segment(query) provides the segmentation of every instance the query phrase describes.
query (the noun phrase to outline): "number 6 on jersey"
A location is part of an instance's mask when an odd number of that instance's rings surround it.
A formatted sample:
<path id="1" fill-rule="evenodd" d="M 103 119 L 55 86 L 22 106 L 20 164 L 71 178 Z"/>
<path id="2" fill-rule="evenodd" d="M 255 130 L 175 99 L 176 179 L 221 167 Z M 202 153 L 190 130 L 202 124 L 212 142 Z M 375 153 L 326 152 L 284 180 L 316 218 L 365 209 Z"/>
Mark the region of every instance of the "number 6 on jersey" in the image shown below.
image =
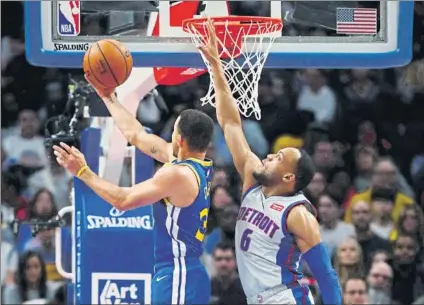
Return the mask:
<path id="1" fill-rule="evenodd" d="M 246 229 L 243 233 L 241 238 L 240 245 L 240 249 L 244 251 L 248 251 L 250 245 L 251 239 L 250 235 L 254 232 L 253 231 L 252 229 Z"/>

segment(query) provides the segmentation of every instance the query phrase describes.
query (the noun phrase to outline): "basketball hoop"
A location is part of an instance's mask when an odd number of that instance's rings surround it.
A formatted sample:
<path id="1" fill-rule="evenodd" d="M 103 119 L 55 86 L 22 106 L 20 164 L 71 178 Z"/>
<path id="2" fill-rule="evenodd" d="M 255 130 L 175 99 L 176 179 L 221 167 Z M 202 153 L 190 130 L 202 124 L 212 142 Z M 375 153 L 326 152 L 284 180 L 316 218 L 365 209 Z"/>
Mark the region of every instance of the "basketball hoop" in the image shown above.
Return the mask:
<path id="1" fill-rule="evenodd" d="M 283 25 L 281 19 L 275 18 L 252 16 L 228 16 L 224 17 L 211 17 L 214 23 L 217 37 L 219 55 L 224 68 L 225 74 L 238 105 L 240 113 L 246 117 L 250 117 L 254 113 L 257 120 L 261 119 L 261 111 L 258 102 L 258 85 L 261 73 L 272 45 L 275 39 L 274 33 L 282 30 Z M 193 43 L 197 46 L 205 45 L 208 35 L 207 24 L 208 18 L 191 18 L 183 21 L 183 30 L 191 35 Z M 208 92 L 201 100 L 203 105 L 209 104 L 215 107 L 215 102 L 214 81 L 212 77 L 211 68 L 210 64 L 202 54 L 202 57 L 206 65 L 210 75 L 210 84 Z M 246 40 L 246 36 L 251 36 L 247 39 Z"/>

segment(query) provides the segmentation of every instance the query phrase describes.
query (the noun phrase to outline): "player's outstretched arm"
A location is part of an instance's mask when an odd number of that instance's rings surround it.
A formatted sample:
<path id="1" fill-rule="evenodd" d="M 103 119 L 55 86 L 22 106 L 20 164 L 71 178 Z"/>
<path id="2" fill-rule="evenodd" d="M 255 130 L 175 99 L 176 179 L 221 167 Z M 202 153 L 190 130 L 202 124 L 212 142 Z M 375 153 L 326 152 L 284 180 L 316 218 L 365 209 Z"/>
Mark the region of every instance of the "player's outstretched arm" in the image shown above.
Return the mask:
<path id="1" fill-rule="evenodd" d="M 287 226 L 287 231 L 294 235 L 297 244 L 303 255 L 311 271 L 318 283 L 324 304 L 342 304 L 342 296 L 337 274 L 331 265 L 331 261 L 327 251 L 322 242 L 319 229 L 319 225 L 315 217 L 307 210 L 305 206 L 301 205 L 293 208 L 289 213 L 286 220 Z"/>
<path id="2" fill-rule="evenodd" d="M 122 211 L 129 210 L 144 206 L 160 201 L 161 199 L 181 194 L 190 197 L 194 199 L 198 192 L 197 180 L 190 168 L 185 166 L 166 166 L 162 168 L 150 179 L 128 188 L 120 187 L 101 178 L 87 167 L 84 156 L 79 150 L 74 147 L 70 147 L 64 143 L 61 143 L 61 147 L 54 145 L 54 152 L 57 158 L 58 163 L 84 182 L 98 195 L 113 206 Z"/>
<path id="3" fill-rule="evenodd" d="M 147 133 L 142 125 L 135 117 L 131 115 L 119 101 L 115 94 L 114 90 L 106 90 L 101 88 L 101 86 L 96 85 L 96 82 L 86 75 L 86 79 L 93 87 L 102 99 L 113 118 L 118 127 L 121 131 L 128 142 L 136 147 L 141 151 L 162 163 L 169 162 L 172 156 L 172 145 L 156 135 Z"/>
<path id="4" fill-rule="evenodd" d="M 209 35 L 209 40 L 205 46 L 199 48 L 211 65 L 215 88 L 216 98 L 216 103 L 217 119 L 219 124 L 223 130 L 227 145 L 232 155 L 235 166 L 242 178 L 245 185 L 252 185 L 253 180 L 252 172 L 257 166 L 261 166 L 260 160 L 251 150 L 244 135 L 242 128 L 242 123 L 238 107 L 225 76 L 223 67 L 218 54 L 217 43 L 217 39 L 214 26 L 213 21 L 209 20 L 207 24 Z"/>

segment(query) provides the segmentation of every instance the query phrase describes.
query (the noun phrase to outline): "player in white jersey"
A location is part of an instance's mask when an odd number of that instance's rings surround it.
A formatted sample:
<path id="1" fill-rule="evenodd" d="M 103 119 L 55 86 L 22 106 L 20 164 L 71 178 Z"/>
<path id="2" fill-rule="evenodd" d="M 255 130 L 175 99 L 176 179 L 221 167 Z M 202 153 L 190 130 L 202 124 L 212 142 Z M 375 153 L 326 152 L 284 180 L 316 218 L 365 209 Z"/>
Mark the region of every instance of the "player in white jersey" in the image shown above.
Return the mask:
<path id="1" fill-rule="evenodd" d="M 217 119 L 222 129 L 236 168 L 243 181 L 243 197 L 236 227 L 236 251 L 238 268 L 244 291 L 249 304 L 313 304 L 313 298 L 307 286 L 302 286 L 299 282 L 303 275 L 299 268 L 300 257 L 305 259 L 318 283 L 324 304 L 342 304 L 341 291 L 337 275 L 331 265 L 329 255 L 322 243 L 318 225 L 313 207 L 301 192 L 311 181 L 315 171 L 312 159 L 306 152 L 293 148 L 285 148 L 261 161 L 251 150 L 243 133 L 240 115 L 237 106 L 225 77 L 224 71 L 218 53 L 214 23 L 210 20 L 207 25 L 209 33 L 209 41 L 199 49 L 211 65 L 215 85 L 216 99 Z"/>

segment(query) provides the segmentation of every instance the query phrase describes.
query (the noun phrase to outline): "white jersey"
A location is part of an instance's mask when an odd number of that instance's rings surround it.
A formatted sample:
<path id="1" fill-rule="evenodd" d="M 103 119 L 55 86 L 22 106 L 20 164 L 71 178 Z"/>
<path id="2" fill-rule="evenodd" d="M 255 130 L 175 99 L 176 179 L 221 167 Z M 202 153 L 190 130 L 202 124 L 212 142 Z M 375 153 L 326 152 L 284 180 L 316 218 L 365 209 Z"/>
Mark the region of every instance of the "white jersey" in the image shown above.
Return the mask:
<path id="1" fill-rule="evenodd" d="M 252 297 L 279 286 L 294 287 L 303 276 L 299 268 L 301 253 L 292 236 L 287 232 L 286 219 L 290 210 L 297 205 L 305 205 L 315 211 L 310 203 L 303 194 L 288 197 L 276 196 L 265 198 L 260 185 L 248 190 L 242 199 L 242 203 L 238 217 L 235 236 L 237 263 L 240 277 L 244 291 L 248 299 Z"/>

